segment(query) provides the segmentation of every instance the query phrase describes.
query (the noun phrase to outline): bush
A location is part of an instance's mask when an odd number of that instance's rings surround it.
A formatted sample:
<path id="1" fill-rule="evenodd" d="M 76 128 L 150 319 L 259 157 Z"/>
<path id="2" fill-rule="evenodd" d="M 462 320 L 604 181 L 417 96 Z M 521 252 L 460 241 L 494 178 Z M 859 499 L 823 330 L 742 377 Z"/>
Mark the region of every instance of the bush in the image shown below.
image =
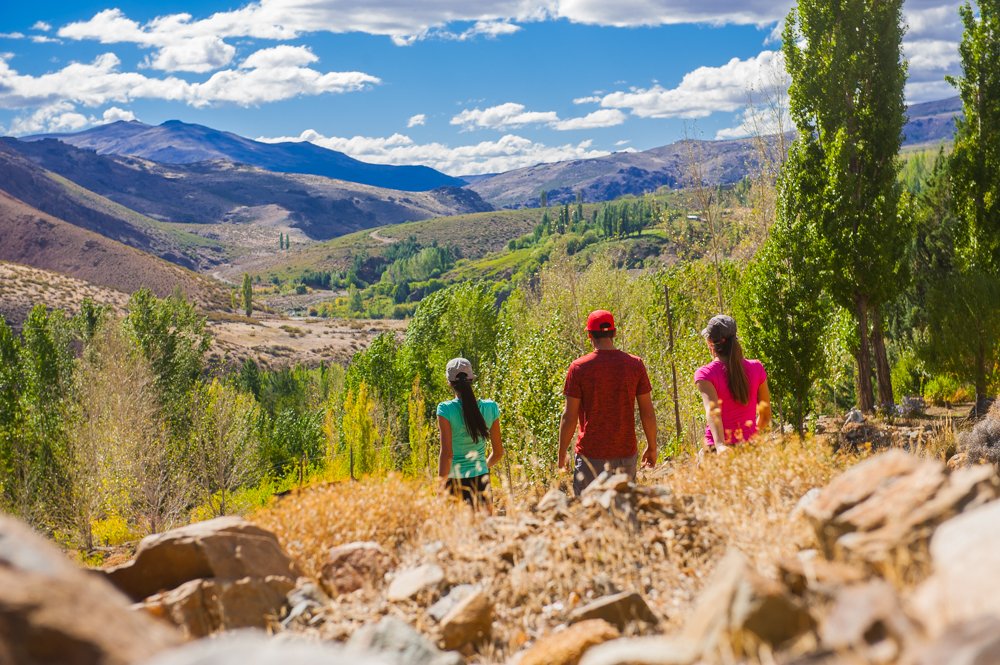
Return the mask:
<path id="1" fill-rule="evenodd" d="M 971 464 L 990 463 L 1000 468 L 1000 399 L 992 407 L 984 419 L 977 424 L 972 430 L 961 435 L 959 441 L 960 448 L 966 453 L 967 462 Z"/>
<path id="2" fill-rule="evenodd" d="M 925 383 L 924 390 L 924 397 L 932 403 L 939 406 L 954 403 L 968 401 L 972 398 L 967 386 L 962 385 L 954 376 L 944 374 L 934 376 Z"/>

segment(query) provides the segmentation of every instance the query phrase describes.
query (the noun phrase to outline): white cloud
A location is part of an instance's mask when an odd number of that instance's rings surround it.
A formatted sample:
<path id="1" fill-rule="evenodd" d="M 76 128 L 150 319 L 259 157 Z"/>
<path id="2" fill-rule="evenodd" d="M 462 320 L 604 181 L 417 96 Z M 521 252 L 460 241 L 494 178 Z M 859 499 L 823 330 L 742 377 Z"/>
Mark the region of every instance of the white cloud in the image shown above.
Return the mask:
<path id="1" fill-rule="evenodd" d="M 32 27 L 32 29 L 44 32 L 48 32 L 52 29 L 52 25 L 44 21 L 37 21 Z"/>
<path id="2" fill-rule="evenodd" d="M 612 3 L 605 0 L 559 0 L 557 13 L 559 17 L 579 23 L 621 27 L 647 26 L 688 23 L 731 24 L 746 24 L 763 25 L 768 24 L 784 16 L 790 7 L 790 3 L 770 0 L 747 0 L 743 2 L 730 2 L 723 0 L 710 0 L 706 2 L 694 2 L 690 0 L 616 0 Z"/>
<path id="3" fill-rule="evenodd" d="M 601 100 L 601 105 L 606 108 L 625 109 L 637 116 L 648 118 L 702 118 L 717 112 L 731 112 L 742 108 L 746 102 L 748 87 L 761 80 L 766 73 L 781 65 L 783 58 L 779 51 L 764 51 L 757 56 L 744 60 L 734 58 L 720 67 L 700 67 L 685 75 L 676 88 L 668 89 L 658 84 L 646 89 L 639 88 L 607 94 Z"/>
<path id="4" fill-rule="evenodd" d="M 60 101 L 37 109 L 29 115 L 15 118 L 8 129 L 9 134 L 18 135 L 44 133 L 69 132 L 77 131 L 92 123 L 86 116 L 76 112 L 74 106 L 68 102 Z"/>
<path id="5" fill-rule="evenodd" d="M 407 127 L 410 128 L 417 126 L 421 126 L 425 125 L 426 119 L 426 114 L 415 114 L 409 118 L 407 123 Z"/>
<path id="6" fill-rule="evenodd" d="M 552 125 L 554 129 L 562 131 L 599 128 L 615 126 L 619 125 L 625 122 L 626 118 L 625 114 L 619 110 L 615 109 L 600 109 L 582 117 L 574 118 L 558 121 Z"/>
<path id="7" fill-rule="evenodd" d="M 136 121 L 136 116 L 132 111 L 115 107 L 110 107 L 104 111 L 102 118 L 104 124 L 120 121 Z"/>
<path id="8" fill-rule="evenodd" d="M 34 43 L 44 44 L 49 43 L 57 43 L 61 44 L 62 40 L 44 35 L 30 35 L 30 40 Z"/>
<path id="9" fill-rule="evenodd" d="M 27 36 L 25 34 L 20 32 L 16 32 L 4 33 L 0 32 L 0 39 L 11 39 L 18 40 L 23 39 Z"/>
<path id="10" fill-rule="evenodd" d="M 316 95 L 360 90 L 381 83 L 379 78 L 360 72 L 323 72 L 293 64 L 303 60 L 306 55 L 292 47 L 278 47 L 259 51 L 247 58 L 242 68 L 218 71 L 205 81 L 192 83 L 175 77 L 151 78 L 137 72 L 119 71 L 120 59 L 112 53 L 103 54 L 90 63 L 72 63 L 60 70 L 39 76 L 23 75 L 10 68 L 7 55 L 0 55 L 0 108 L 22 108 L 52 104 L 58 101 L 66 101 L 87 106 L 97 106 L 109 103 L 123 103 L 138 99 L 154 99 L 184 102 L 196 108 L 226 102 L 248 106 L 306 95 Z"/>
<path id="11" fill-rule="evenodd" d="M 615 142 L 615 146 L 624 146 L 630 143 L 632 141 L 628 140 L 624 140 L 624 139 Z"/>
<path id="12" fill-rule="evenodd" d="M 551 147 L 516 135 L 508 134 L 494 141 L 485 141 L 474 144 L 453 147 L 437 142 L 421 144 L 415 142 L 409 137 L 398 133 L 388 137 L 374 137 L 356 136 L 349 138 L 324 136 L 313 130 L 307 130 L 298 137 L 257 138 L 265 142 L 308 141 L 327 148 L 343 152 L 363 161 L 386 164 L 423 164 L 454 175 L 467 175 L 499 172 L 541 163 L 604 156 L 609 152 L 593 149 L 590 141 Z"/>
<path id="13" fill-rule="evenodd" d="M 465 109 L 451 119 L 450 124 L 459 125 L 466 129 L 483 128 L 498 129 L 518 127 L 530 124 L 547 124 L 559 122 L 558 114 L 551 111 L 542 112 L 528 111 L 523 104 L 509 102 L 484 109 Z"/>
<path id="14" fill-rule="evenodd" d="M 190 39 L 180 43 L 165 46 L 157 51 L 154 57 L 147 58 L 146 65 L 152 68 L 165 71 L 180 71 L 198 73 L 203 73 L 215 70 L 227 65 L 231 62 L 236 52 L 236 48 L 215 37 L 208 36 Z"/>
<path id="15" fill-rule="evenodd" d="M 573 103 L 578 105 L 585 104 L 598 103 L 602 100 L 600 95 L 593 95 L 591 96 L 586 96 L 572 99 Z"/>
<path id="16" fill-rule="evenodd" d="M 272 68 L 303 67 L 315 63 L 318 59 L 309 48 L 301 46 L 280 45 L 276 47 L 259 50 L 247 57 L 239 67 L 246 69 L 261 68 Z"/>

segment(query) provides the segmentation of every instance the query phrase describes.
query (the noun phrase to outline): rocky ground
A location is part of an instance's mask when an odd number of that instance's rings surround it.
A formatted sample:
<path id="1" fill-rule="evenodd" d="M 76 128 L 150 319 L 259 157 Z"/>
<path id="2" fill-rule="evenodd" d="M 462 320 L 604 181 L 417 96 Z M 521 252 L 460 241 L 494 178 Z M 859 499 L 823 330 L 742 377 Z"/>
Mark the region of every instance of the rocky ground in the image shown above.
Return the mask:
<path id="1" fill-rule="evenodd" d="M 397 479 L 323 486 L 293 494 L 249 522 L 234 516 L 191 525 L 143 539 L 132 562 L 96 574 L 79 570 L 52 545 L 12 519 L 0 518 L 0 663 L 98 663 L 140 665 L 355 663 L 375 665 L 489 663 L 573 665 L 780 663 L 795 664 L 899 663 L 918 665 L 1000 662 L 1000 477 L 992 464 L 949 465 L 923 448 L 920 455 L 895 448 L 875 454 L 835 451 L 832 440 L 772 440 L 722 457 L 668 466 L 633 483 L 623 476 L 604 476 L 579 499 L 571 499 L 554 484 L 548 491 L 498 487 L 498 516 L 481 517 L 435 494 L 429 485 Z"/>

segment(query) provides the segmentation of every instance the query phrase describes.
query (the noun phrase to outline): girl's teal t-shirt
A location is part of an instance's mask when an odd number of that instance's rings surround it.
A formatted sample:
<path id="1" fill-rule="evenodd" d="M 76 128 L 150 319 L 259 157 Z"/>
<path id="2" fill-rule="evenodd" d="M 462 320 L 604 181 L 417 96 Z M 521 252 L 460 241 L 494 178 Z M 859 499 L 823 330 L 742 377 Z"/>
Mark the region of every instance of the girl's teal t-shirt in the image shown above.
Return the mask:
<path id="1" fill-rule="evenodd" d="M 436 411 L 437 415 L 446 418 L 450 424 L 452 433 L 452 449 L 453 453 L 450 478 L 469 478 L 478 477 L 488 473 L 486 450 L 488 441 L 484 439 L 474 442 L 465 425 L 460 402 L 458 398 L 439 403 Z M 495 401 L 479 399 L 477 402 L 488 429 L 492 427 L 493 423 L 499 418 L 499 406 Z"/>

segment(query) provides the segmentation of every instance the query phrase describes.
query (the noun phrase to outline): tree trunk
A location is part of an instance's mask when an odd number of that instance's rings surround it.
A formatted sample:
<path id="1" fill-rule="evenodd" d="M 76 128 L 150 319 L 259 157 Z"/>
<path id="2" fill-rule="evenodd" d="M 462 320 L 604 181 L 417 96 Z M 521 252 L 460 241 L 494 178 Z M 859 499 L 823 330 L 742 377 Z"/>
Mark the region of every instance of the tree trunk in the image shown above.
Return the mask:
<path id="1" fill-rule="evenodd" d="M 976 416 L 984 416 L 989 404 L 987 393 L 987 366 L 986 350 L 982 336 L 979 336 L 976 353 L 975 370 Z"/>
<path id="2" fill-rule="evenodd" d="M 881 311 L 878 306 L 873 306 L 871 310 L 872 332 L 872 345 L 876 367 L 879 405 L 881 409 L 887 413 L 891 413 L 894 409 L 894 398 L 891 380 L 891 371 L 886 352 L 885 346 Z"/>
<path id="3" fill-rule="evenodd" d="M 858 326 L 858 348 L 854 351 L 857 364 L 857 396 L 859 409 L 866 414 L 874 411 L 874 396 L 872 388 L 872 367 L 868 323 L 868 305 L 866 299 L 858 294 L 855 298 L 855 315 Z"/>

